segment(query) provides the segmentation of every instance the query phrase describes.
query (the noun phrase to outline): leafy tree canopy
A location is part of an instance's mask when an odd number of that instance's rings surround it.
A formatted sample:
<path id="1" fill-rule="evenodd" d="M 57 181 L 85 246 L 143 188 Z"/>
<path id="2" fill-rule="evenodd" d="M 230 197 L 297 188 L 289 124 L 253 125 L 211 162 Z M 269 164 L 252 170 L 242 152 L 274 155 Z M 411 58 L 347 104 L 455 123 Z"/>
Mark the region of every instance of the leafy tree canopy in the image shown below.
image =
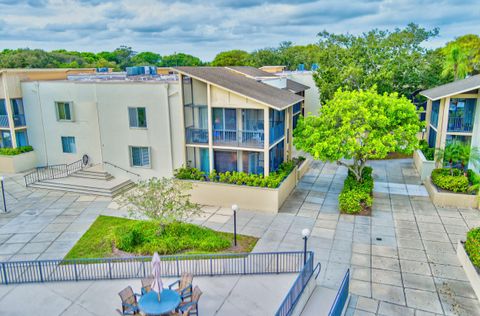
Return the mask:
<path id="1" fill-rule="evenodd" d="M 232 51 L 227 51 L 217 54 L 211 64 L 213 66 L 244 66 L 248 65 L 249 61 L 250 55 L 248 52 L 241 50 L 230 50 Z"/>
<path id="2" fill-rule="evenodd" d="M 182 53 L 175 53 L 175 54 L 163 56 L 161 66 L 167 67 L 184 66 L 202 66 L 204 63 L 197 57 L 188 54 Z"/>
<path id="3" fill-rule="evenodd" d="M 444 56 L 444 60 L 443 75 L 447 77 L 454 77 L 455 80 L 464 78 L 468 75 L 472 75 L 480 73 L 480 36 L 473 34 L 468 34 L 457 38 L 453 41 L 448 43 L 445 47 L 441 49 Z"/>
<path id="4" fill-rule="evenodd" d="M 429 60 L 429 50 L 420 45 L 438 34 L 438 29 L 427 30 L 415 24 L 409 24 L 405 29 L 396 29 L 392 32 L 375 29 L 359 36 L 348 34 L 333 34 L 325 31 L 318 34 L 319 38 L 319 68 L 314 77 L 322 95 L 322 101 L 325 102 L 332 98 L 335 92 L 340 88 L 347 90 L 368 89 L 376 84 L 379 93 L 390 92 L 397 92 L 401 95 L 409 96 L 418 89 L 429 88 L 425 83 L 432 80 L 426 76 L 441 77 L 435 60 Z"/>
<path id="5" fill-rule="evenodd" d="M 300 120 L 294 132 L 294 144 L 296 148 L 310 153 L 316 159 L 334 162 L 348 167 L 359 182 L 367 160 L 385 158 L 389 152 L 411 153 L 418 144 L 417 134 L 421 126 L 415 106 L 404 97 L 399 97 L 397 93 L 387 94 L 379 94 L 373 89 L 363 90 L 346 91 L 338 90 L 331 99 L 321 108 L 318 116 L 310 116 Z M 347 163 L 344 159 L 353 160 L 353 164 Z"/>

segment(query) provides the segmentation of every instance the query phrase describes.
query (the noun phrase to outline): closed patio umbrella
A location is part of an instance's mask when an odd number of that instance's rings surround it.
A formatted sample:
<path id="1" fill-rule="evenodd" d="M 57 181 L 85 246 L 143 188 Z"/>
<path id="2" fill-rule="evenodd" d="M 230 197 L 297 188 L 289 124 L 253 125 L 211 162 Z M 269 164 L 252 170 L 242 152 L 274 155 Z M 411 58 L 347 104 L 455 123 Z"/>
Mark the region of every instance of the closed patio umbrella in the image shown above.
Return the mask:
<path id="1" fill-rule="evenodd" d="M 152 268 L 153 282 L 150 289 L 158 293 L 158 298 L 160 301 L 160 295 L 162 291 L 163 287 L 163 284 L 160 276 L 161 272 L 161 261 L 159 256 L 157 252 L 155 252 L 153 256 L 151 264 Z"/>

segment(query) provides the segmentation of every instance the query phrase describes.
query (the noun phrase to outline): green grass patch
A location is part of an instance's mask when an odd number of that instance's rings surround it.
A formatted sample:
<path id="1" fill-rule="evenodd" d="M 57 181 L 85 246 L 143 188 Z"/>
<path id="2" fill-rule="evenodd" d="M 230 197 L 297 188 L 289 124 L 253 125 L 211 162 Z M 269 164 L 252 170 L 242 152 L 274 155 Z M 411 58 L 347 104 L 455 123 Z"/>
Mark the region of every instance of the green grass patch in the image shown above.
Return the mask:
<path id="1" fill-rule="evenodd" d="M 168 225 L 161 231 L 158 225 L 153 221 L 136 220 L 106 216 L 99 216 L 87 231 L 64 258 L 67 259 L 96 258 L 117 257 L 137 255 L 152 255 L 156 250 L 160 255 L 187 254 L 222 253 L 241 252 L 251 252 L 258 239 L 251 236 L 237 235 L 238 247 L 232 247 L 233 241 L 233 234 L 215 231 L 211 229 L 192 224 L 180 222 L 175 222 Z"/>

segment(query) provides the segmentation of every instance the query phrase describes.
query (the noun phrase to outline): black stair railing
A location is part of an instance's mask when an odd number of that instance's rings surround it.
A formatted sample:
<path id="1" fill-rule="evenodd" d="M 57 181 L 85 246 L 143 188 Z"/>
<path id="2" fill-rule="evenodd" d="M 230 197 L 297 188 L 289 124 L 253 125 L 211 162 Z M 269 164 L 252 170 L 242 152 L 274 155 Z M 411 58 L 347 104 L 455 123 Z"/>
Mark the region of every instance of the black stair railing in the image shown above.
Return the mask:
<path id="1" fill-rule="evenodd" d="M 25 184 L 27 186 L 39 181 L 63 178 L 73 173 L 83 169 L 85 166 L 82 159 L 76 161 L 69 164 L 64 164 L 50 165 L 39 167 L 29 173 L 24 176 Z"/>

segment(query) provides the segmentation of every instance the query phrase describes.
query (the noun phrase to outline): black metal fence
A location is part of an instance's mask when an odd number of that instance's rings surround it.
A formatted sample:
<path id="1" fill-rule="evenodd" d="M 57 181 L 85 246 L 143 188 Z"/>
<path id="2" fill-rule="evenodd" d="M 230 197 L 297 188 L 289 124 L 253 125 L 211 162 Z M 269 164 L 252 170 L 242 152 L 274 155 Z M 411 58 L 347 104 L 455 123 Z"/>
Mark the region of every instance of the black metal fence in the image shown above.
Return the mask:
<path id="1" fill-rule="evenodd" d="M 61 178 L 66 177 L 71 174 L 84 168 L 83 160 L 79 160 L 69 164 L 65 164 L 51 165 L 42 167 L 38 167 L 33 171 L 29 173 L 24 176 L 25 184 L 27 186 L 34 183 L 39 181 L 46 180 Z"/>
<path id="2" fill-rule="evenodd" d="M 10 284 L 48 282 L 117 279 L 142 278 L 151 274 L 151 257 L 130 257 L 125 258 L 82 259 L 72 260 L 48 260 L 26 261 L 0 262 L 0 284 Z M 252 253 L 164 256 L 161 257 L 161 269 L 163 277 L 178 277 L 184 272 L 192 273 L 197 276 L 241 275 L 264 274 L 293 273 L 301 272 L 302 280 L 313 270 L 313 253 L 308 253 L 307 265 L 303 265 L 304 256 L 303 252 L 273 252 L 269 253 Z"/>
<path id="3" fill-rule="evenodd" d="M 314 273 L 315 269 L 320 268 L 319 264 L 314 270 L 314 259 L 313 252 L 310 252 L 307 259 L 305 264 L 301 270 L 294 283 L 287 294 L 280 306 L 275 315 L 278 316 L 288 316 L 292 313 L 294 308 L 301 296 L 304 290 Z"/>

